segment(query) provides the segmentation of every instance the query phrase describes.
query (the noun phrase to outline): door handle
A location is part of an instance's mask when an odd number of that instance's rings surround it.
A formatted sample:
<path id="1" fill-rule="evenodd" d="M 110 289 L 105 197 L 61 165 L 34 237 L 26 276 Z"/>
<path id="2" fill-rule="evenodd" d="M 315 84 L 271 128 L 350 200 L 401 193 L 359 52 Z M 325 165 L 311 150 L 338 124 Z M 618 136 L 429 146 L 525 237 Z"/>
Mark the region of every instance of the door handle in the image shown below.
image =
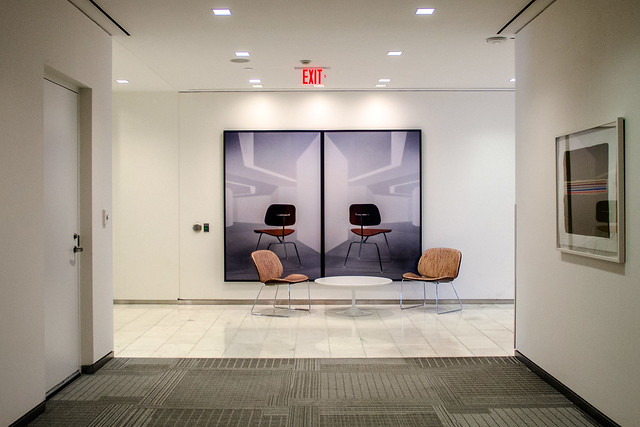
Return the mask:
<path id="1" fill-rule="evenodd" d="M 80 235 L 76 233 L 75 232 L 73 236 L 74 240 L 77 240 L 77 245 L 74 246 L 73 251 L 74 253 L 83 252 L 83 248 L 81 247 L 80 246 Z"/>

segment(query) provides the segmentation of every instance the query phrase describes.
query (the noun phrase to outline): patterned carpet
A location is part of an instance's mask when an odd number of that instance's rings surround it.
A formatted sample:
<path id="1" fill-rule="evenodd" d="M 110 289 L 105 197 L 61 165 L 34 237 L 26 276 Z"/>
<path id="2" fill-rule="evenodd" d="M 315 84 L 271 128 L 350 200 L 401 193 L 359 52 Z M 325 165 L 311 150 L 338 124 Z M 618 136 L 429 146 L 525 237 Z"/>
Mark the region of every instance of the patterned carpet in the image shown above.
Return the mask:
<path id="1" fill-rule="evenodd" d="M 596 424 L 578 408 L 530 371 L 514 357 L 484 358 L 296 359 L 161 359 L 115 358 L 95 374 L 82 376 L 47 402 L 45 412 L 30 425 L 91 426 L 318 426 L 344 427 L 375 426 L 592 426 Z"/>

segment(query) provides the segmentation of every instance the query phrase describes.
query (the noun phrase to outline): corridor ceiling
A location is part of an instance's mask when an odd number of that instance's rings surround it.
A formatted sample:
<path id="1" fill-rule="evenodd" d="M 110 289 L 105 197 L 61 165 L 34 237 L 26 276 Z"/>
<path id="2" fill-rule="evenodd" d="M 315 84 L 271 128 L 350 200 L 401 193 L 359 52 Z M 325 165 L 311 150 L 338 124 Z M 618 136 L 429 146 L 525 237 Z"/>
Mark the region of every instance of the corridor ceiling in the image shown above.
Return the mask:
<path id="1" fill-rule="evenodd" d="M 513 89 L 515 28 L 512 19 L 524 16 L 523 9 L 530 15 L 549 4 L 549 0 L 410 0 L 391 1 L 387 0 L 275 0 L 267 1 L 245 0 L 68 0 L 113 36 L 113 86 L 115 91 L 171 91 L 406 90 Z M 321 85 L 303 84 L 303 67 L 322 68 Z M 230 9 L 231 16 L 215 16 L 211 9 Z M 416 15 L 417 8 L 435 8 L 433 15 Z M 507 39 L 501 44 L 488 43 L 487 39 L 499 35 Z M 237 57 L 235 52 L 249 52 L 249 57 Z M 402 51 L 400 56 L 389 56 L 388 51 Z M 115 79 L 127 79 L 129 84 L 116 84 Z M 260 80 L 261 87 L 254 87 L 253 79 Z"/>

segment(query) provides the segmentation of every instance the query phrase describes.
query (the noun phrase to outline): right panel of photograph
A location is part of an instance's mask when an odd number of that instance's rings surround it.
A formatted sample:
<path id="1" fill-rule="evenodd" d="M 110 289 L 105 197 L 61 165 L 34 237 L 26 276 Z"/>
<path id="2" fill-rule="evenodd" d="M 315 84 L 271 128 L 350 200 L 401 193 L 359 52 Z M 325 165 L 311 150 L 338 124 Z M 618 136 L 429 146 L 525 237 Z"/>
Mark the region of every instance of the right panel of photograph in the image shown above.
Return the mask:
<path id="1" fill-rule="evenodd" d="M 395 130 L 391 131 L 332 131 L 324 133 L 324 223 L 325 275 L 361 275 L 386 277 L 400 281 L 403 273 L 415 270 L 421 251 L 421 130 Z"/>

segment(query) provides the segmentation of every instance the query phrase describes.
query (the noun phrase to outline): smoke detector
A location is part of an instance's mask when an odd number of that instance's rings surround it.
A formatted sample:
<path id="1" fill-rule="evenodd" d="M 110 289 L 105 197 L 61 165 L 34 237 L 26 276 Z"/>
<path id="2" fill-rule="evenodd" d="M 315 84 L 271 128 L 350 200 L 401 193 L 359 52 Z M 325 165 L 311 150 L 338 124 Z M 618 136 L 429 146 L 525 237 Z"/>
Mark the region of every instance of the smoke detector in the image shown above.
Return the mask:
<path id="1" fill-rule="evenodd" d="M 307 59 L 304 59 L 300 60 L 300 63 L 304 65 L 307 65 L 311 63 L 311 60 Z"/>
<path id="2" fill-rule="evenodd" d="M 500 36 L 494 36 L 486 39 L 486 42 L 490 44 L 496 45 L 504 43 L 507 39 L 506 37 Z"/>

